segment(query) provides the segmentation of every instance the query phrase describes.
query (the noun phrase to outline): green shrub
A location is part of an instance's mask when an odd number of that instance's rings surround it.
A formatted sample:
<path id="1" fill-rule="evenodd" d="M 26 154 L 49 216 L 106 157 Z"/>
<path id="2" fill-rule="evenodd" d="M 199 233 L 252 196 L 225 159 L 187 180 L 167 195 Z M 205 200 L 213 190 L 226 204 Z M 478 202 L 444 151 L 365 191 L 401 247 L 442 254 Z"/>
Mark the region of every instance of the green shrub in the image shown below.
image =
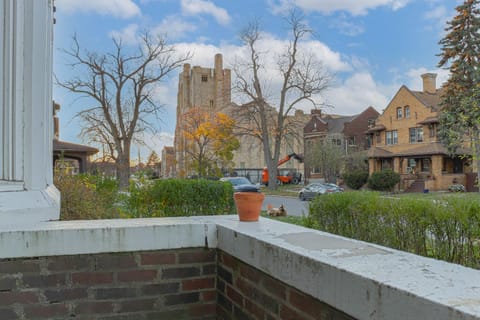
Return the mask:
<path id="1" fill-rule="evenodd" d="M 125 202 L 125 215 L 129 217 L 154 217 L 177 216 L 214 215 L 235 213 L 233 198 L 233 188 L 231 184 L 227 182 L 212 181 L 200 179 L 185 180 L 183 179 L 169 179 L 167 180 L 156 180 L 150 184 L 132 183 L 130 189 L 130 195 Z"/>
<path id="2" fill-rule="evenodd" d="M 392 191 L 394 186 L 400 182 L 400 175 L 397 173 L 389 169 L 376 172 L 372 173 L 372 174 L 368 180 L 368 185 L 372 190 L 381 191 Z"/>
<path id="3" fill-rule="evenodd" d="M 115 204 L 117 200 L 118 190 L 118 185 L 116 180 L 99 176 L 83 174 L 77 175 L 64 174 L 60 172 L 56 172 L 55 176 L 54 183 L 61 193 L 61 205 L 60 220 L 67 220 L 90 219 L 96 219 L 117 218 L 119 214 Z"/>
<path id="4" fill-rule="evenodd" d="M 347 186 L 352 189 L 357 190 L 359 189 L 367 182 L 369 174 L 368 171 L 362 170 L 358 170 L 347 173 L 346 172 L 343 176 L 344 181 Z"/>
<path id="5" fill-rule="evenodd" d="M 309 214 L 306 220 L 306 226 L 352 238 L 375 243 L 397 249 L 456 263 L 480 269 L 480 202 L 477 198 L 459 197 L 445 197 L 438 199 L 421 199 L 385 197 L 376 192 L 343 192 L 317 197 L 310 203 Z"/>

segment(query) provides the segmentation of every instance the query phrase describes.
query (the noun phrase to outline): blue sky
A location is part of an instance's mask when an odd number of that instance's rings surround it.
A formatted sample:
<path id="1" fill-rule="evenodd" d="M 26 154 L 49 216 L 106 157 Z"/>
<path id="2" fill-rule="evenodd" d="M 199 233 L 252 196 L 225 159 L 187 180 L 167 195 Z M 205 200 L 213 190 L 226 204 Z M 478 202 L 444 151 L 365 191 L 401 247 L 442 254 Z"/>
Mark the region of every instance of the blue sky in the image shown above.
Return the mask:
<path id="1" fill-rule="evenodd" d="M 334 108 L 327 108 L 324 112 L 348 115 L 356 114 L 371 105 L 381 112 L 402 84 L 414 90 L 421 90 L 421 73 L 434 72 L 438 74 L 437 86 L 447 79 L 449 72 L 437 68 L 439 48 L 438 41 L 443 37 L 446 24 L 455 14 L 454 7 L 459 4 L 458 0 L 222 0 L 56 0 L 56 11 L 54 72 L 62 80 L 74 75 L 66 65 L 67 61 L 59 49 L 70 47 L 72 35 L 76 34 L 83 47 L 105 53 L 111 49 L 112 37 L 121 37 L 125 43 L 135 45 L 135 32 L 148 29 L 155 33 L 164 34 L 179 52 L 193 52 L 191 64 L 212 68 L 214 53 L 223 53 L 225 68 L 231 67 L 235 59 L 245 54 L 238 37 L 239 32 L 253 19 L 259 19 L 264 33 L 262 40 L 268 54 L 274 55 L 281 51 L 288 37 L 283 18 L 286 12 L 293 7 L 302 11 L 309 26 L 314 30 L 314 34 L 303 45 L 321 60 L 325 68 L 334 78 L 328 91 L 318 98 Z M 154 149 L 159 155 L 164 145 L 172 145 L 175 125 L 176 94 L 178 79 L 178 71 L 157 87 L 158 98 L 165 106 L 157 134 L 144 136 L 149 147 L 134 147 L 133 153 L 137 154 L 139 149 L 144 158 Z M 82 143 L 78 136 L 80 127 L 73 115 L 87 105 L 88 101 L 54 87 L 54 99 L 62 105 L 60 136 L 62 140 Z M 266 72 L 265 77 L 274 85 L 277 81 L 275 72 Z M 305 111 L 309 113 L 310 107 L 305 106 Z"/>

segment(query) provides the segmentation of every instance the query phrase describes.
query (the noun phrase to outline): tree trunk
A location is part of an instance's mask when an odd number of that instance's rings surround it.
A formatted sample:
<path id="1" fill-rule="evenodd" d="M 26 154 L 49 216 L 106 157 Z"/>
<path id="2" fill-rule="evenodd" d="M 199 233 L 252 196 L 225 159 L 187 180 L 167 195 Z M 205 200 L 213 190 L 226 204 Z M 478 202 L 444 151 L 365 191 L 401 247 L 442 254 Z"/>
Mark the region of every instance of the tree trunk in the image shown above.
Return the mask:
<path id="1" fill-rule="evenodd" d="M 122 190 L 128 190 L 129 186 L 130 170 L 130 151 L 124 151 L 123 153 L 119 154 L 116 160 L 116 174 L 119 185 L 119 189 Z"/>

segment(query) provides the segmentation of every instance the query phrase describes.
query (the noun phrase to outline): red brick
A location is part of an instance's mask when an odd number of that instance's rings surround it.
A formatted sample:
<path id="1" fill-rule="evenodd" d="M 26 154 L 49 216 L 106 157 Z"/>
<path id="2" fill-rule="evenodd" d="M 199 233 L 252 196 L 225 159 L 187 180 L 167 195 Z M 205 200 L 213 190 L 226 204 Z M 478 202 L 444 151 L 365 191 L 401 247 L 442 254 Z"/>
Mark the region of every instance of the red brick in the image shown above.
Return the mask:
<path id="1" fill-rule="evenodd" d="M 39 260 L 23 260 L 18 259 L 14 260 L 0 260 L 0 273 L 11 274 L 22 273 L 35 272 L 39 272 L 40 270 Z"/>
<path id="2" fill-rule="evenodd" d="M 256 319 L 264 319 L 264 315 L 265 315 L 264 309 L 259 306 L 253 302 L 248 299 L 245 299 L 245 310 L 247 311 L 254 316 L 255 316 Z"/>
<path id="3" fill-rule="evenodd" d="M 230 286 L 227 286 L 226 290 L 226 294 L 229 299 L 238 305 L 238 306 L 243 307 L 243 297 L 238 291 L 234 289 Z"/>
<path id="4" fill-rule="evenodd" d="M 233 270 L 235 270 L 238 266 L 238 260 L 229 255 L 224 252 L 223 251 L 220 257 L 220 262 L 225 266 Z"/>
<path id="5" fill-rule="evenodd" d="M 113 273 L 109 272 L 102 272 L 98 273 L 94 272 L 82 272 L 78 273 L 73 273 L 72 276 L 72 281 L 74 284 L 89 285 L 94 285 L 112 283 L 113 281 Z"/>
<path id="6" fill-rule="evenodd" d="M 66 274 L 62 273 L 62 274 L 39 275 L 24 275 L 22 279 L 23 283 L 26 287 L 37 288 L 44 288 L 49 287 L 64 286 L 66 283 Z"/>
<path id="7" fill-rule="evenodd" d="M 281 305 L 280 310 L 280 319 L 283 320 L 295 320 L 306 319 L 304 318 L 306 317 L 302 316 L 294 310 L 290 308 L 285 305 Z"/>
<path id="8" fill-rule="evenodd" d="M 87 255 L 79 255 L 77 256 L 61 256 L 53 258 L 48 258 L 48 270 L 53 271 L 69 271 L 73 270 L 80 271 L 83 269 L 88 269 L 93 256 Z"/>
<path id="9" fill-rule="evenodd" d="M 289 301 L 292 306 L 301 311 L 308 314 L 313 317 L 318 316 L 322 312 L 326 305 L 322 303 L 318 300 L 308 295 L 302 293 L 297 290 L 291 289 L 289 296 Z"/>
<path id="10" fill-rule="evenodd" d="M 201 300 L 204 301 L 215 301 L 217 297 L 217 292 L 214 290 L 210 291 L 205 291 L 201 292 Z"/>
<path id="11" fill-rule="evenodd" d="M 146 281 L 150 281 L 154 280 L 157 276 L 157 270 L 130 270 L 132 271 L 119 272 L 117 276 L 118 277 L 118 281 L 125 282 Z"/>
<path id="12" fill-rule="evenodd" d="M 199 293 L 197 292 L 188 292 L 190 293 L 185 293 L 173 295 L 169 295 L 165 296 L 164 300 L 164 304 L 167 306 L 189 304 L 199 302 L 200 298 L 199 297 Z"/>
<path id="13" fill-rule="evenodd" d="M 157 299 L 142 299 L 140 300 L 132 300 L 124 301 L 120 302 L 120 312 L 135 312 L 140 311 L 144 312 L 151 311 L 155 309 L 154 307 L 156 300 Z"/>
<path id="14" fill-rule="evenodd" d="M 86 302 L 82 302 L 78 303 L 75 309 L 75 313 L 78 314 L 100 314 L 111 313 L 114 311 L 114 307 L 112 302 L 106 301 L 90 301 Z"/>
<path id="15" fill-rule="evenodd" d="M 24 304 L 37 303 L 39 300 L 37 294 L 33 292 L 16 292 L 9 291 L 5 292 L 0 292 L 0 305 L 7 305 L 7 306 L 15 303 Z"/>
<path id="16" fill-rule="evenodd" d="M 216 254 L 214 250 L 210 249 L 211 250 L 199 250 L 188 252 L 180 252 L 178 255 L 180 264 L 191 263 L 197 263 L 214 262 L 216 257 Z"/>
<path id="17" fill-rule="evenodd" d="M 87 298 L 88 294 L 87 293 L 87 289 L 85 288 L 61 288 L 63 289 L 55 290 L 45 290 L 44 294 L 46 299 L 49 303 L 64 302 L 64 301 L 80 299 Z"/>
<path id="18" fill-rule="evenodd" d="M 211 304 L 193 305 L 188 308 L 189 312 L 189 315 L 193 317 L 197 317 L 201 316 L 204 317 L 211 316 L 215 316 L 216 314 L 216 302 Z"/>
<path id="19" fill-rule="evenodd" d="M 125 254 L 109 254 L 99 255 L 95 257 L 95 262 L 96 260 L 95 266 L 96 270 L 112 270 L 119 269 L 134 268 L 138 266 L 135 260 L 135 256 L 131 253 L 127 253 Z"/>
<path id="20" fill-rule="evenodd" d="M 196 277 L 200 275 L 200 269 L 197 267 L 186 267 L 178 268 L 172 267 L 174 268 L 163 269 L 162 272 L 162 279 L 180 279 L 185 278 Z"/>
<path id="21" fill-rule="evenodd" d="M 263 274 L 259 271 L 245 264 L 241 264 L 240 267 L 240 275 L 245 278 L 249 280 L 254 283 L 258 283 L 261 281 Z"/>
<path id="22" fill-rule="evenodd" d="M 196 279 L 184 280 L 182 282 L 182 290 L 184 291 L 188 291 L 206 289 L 214 288 L 215 286 L 215 279 L 213 278 L 204 278 L 200 279 Z"/>
<path id="23" fill-rule="evenodd" d="M 168 283 L 158 283 L 146 285 L 140 289 L 143 295 L 161 295 L 171 293 L 177 293 L 179 290 L 180 284 L 176 282 L 172 282 Z"/>
<path id="24" fill-rule="evenodd" d="M 50 319 L 54 317 L 60 317 L 65 318 L 69 317 L 69 311 L 67 305 L 60 303 L 62 304 L 53 304 L 37 305 L 29 306 L 24 308 L 24 312 L 27 319 L 32 319 L 30 318 L 39 319 L 45 318 Z"/>
<path id="25" fill-rule="evenodd" d="M 265 291 L 283 300 L 284 302 L 286 299 L 286 294 L 287 288 L 283 283 L 278 280 L 268 276 L 264 276 L 263 279 L 262 284 L 265 289 Z"/>
<path id="26" fill-rule="evenodd" d="M 171 264 L 175 264 L 176 260 L 176 258 L 174 253 L 168 253 L 156 252 L 154 253 L 143 253 L 140 255 L 141 265 L 160 265 Z"/>

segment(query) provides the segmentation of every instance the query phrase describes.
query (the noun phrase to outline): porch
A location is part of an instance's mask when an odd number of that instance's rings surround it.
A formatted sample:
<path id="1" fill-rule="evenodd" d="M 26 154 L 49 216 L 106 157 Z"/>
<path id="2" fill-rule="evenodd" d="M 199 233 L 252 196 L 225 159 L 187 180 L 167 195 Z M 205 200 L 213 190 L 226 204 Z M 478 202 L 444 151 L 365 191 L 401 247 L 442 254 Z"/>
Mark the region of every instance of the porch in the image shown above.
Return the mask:
<path id="1" fill-rule="evenodd" d="M 49 222 L 19 227 L 3 227 L 0 233 L 0 318 L 5 319 L 133 319 L 390 319 L 446 319 L 480 319 L 480 305 L 478 301 L 480 282 L 479 271 L 378 246 L 263 218 L 253 223 L 239 222 L 237 216 L 60 222 Z"/>

